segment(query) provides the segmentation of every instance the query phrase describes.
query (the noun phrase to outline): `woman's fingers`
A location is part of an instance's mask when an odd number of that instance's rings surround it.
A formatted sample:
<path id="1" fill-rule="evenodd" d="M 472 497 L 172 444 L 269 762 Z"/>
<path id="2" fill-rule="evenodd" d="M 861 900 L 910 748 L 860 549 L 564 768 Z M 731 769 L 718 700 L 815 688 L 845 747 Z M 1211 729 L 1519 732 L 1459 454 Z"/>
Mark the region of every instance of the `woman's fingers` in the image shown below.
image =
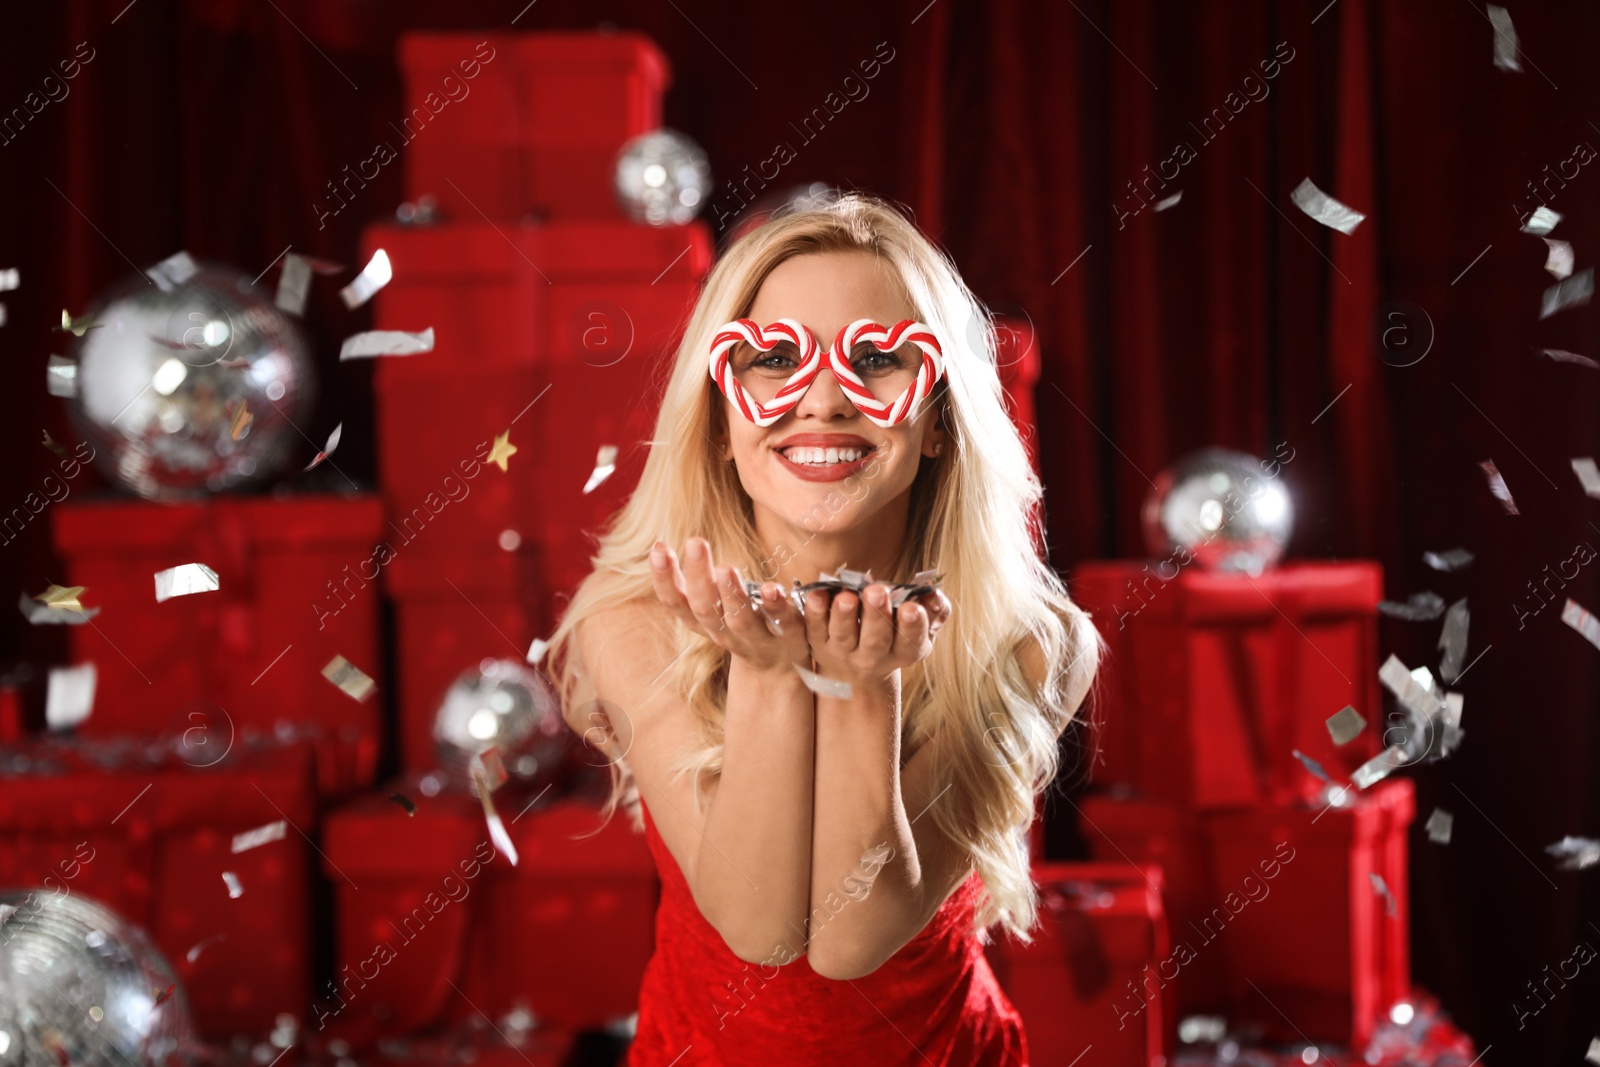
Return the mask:
<path id="1" fill-rule="evenodd" d="M 684 593 L 684 582 L 671 548 L 658 541 L 651 549 L 651 573 L 654 590 L 659 600 L 687 623 L 694 624 L 696 620 Z"/>
<path id="2" fill-rule="evenodd" d="M 826 639 L 836 654 L 843 655 L 854 652 L 859 642 L 859 625 L 857 621 L 858 595 L 849 590 L 845 590 L 835 594 L 828 619 Z"/>
<path id="3" fill-rule="evenodd" d="M 929 612 L 915 601 L 902 602 L 898 611 L 895 650 L 911 657 L 913 662 L 931 650 L 932 625 Z"/>
<path id="4" fill-rule="evenodd" d="M 829 593 L 824 589 L 813 589 L 805 595 L 805 628 L 809 645 L 814 649 L 820 649 L 827 645 L 829 638 L 829 628 L 831 615 Z"/>
<path id="5" fill-rule="evenodd" d="M 888 587 L 875 582 L 863 591 L 858 647 L 864 654 L 876 656 L 887 656 L 897 643 Z"/>

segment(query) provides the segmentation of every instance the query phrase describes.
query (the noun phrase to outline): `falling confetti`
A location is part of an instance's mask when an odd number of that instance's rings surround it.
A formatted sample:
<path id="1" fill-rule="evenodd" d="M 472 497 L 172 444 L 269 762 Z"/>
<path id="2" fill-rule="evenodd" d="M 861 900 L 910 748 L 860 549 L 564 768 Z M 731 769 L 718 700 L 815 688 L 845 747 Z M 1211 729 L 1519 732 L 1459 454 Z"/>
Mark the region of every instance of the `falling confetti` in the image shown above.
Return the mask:
<path id="1" fill-rule="evenodd" d="M 194 964 L 203 951 L 208 947 L 220 940 L 225 939 L 226 935 L 222 933 L 218 933 L 204 939 L 189 948 L 184 957 L 189 964 Z"/>
<path id="2" fill-rule="evenodd" d="M 1431 590 L 1414 593 L 1406 602 L 1387 600 L 1380 601 L 1377 606 L 1380 613 L 1407 621 L 1430 621 L 1439 617 L 1445 611 L 1445 600 Z"/>
<path id="3" fill-rule="evenodd" d="M 1571 244 L 1566 241 L 1546 237 L 1542 238 L 1548 247 L 1545 269 L 1557 279 L 1565 279 L 1571 275 L 1574 265 L 1574 254 Z"/>
<path id="4" fill-rule="evenodd" d="M 69 457 L 67 450 L 61 445 L 52 439 L 47 430 L 43 432 L 43 438 L 42 442 L 43 446 L 59 457 L 64 459 Z"/>
<path id="5" fill-rule="evenodd" d="M 503 432 L 496 436 L 486 462 L 498 466 L 503 472 L 508 470 L 509 458 L 519 450 L 509 442 L 509 429 Z"/>
<path id="6" fill-rule="evenodd" d="M 1467 648 L 1469 617 L 1467 598 L 1462 598 L 1451 605 L 1448 610 L 1437 646 L 1445 651 L 1439 670 L 1441 679 L 1448 684 L 1457 680 L 1464 660 Z"/>
<path id="7" fill-rule="evenodd" d="M 77 611 L 84 610 L 79 597 L 87 590 L 84 586 L 63 587 L 53 583 L 42 593 L 31 598 L 48 607 Z"/>
<path id="8" fill-rule="evenodd" d="M 69 728 L 86 721 L 92 711 L 97 677 L 96 668 L 92 662 L 75 667 L 51 668 L 48 675 L 46 706 L 46 724 L 52 730 Z"/>
<path id="9" fill-rule="evenodd" d="M 434 330 L 430 327 L 419 333 L 388 330 L 378 330 L 359 333 L 345 339 L 341 346 L 340 361 L 389 355 L 404 356 L 428 352 L 434 348 Z"/>
<path id="10" fill-rule="evenodd" d="M 797 664 L 795 668 L 808 689 L 819 695 L 840 699 L 850 699 L 853 692 L 850 683 L 829 679 Z"/>
<path id="11" fill-rule="evenodd" d="M 281 819 L 256 828 L 233 835 L 231 850 L 233 854 L 241 853 L 285 837 L 287 830 L 287 820 Z"/>
<path id="12" fill-rule="evenodd" d="M 530 664 L 537 665 L 542 661 L 549 647 L 548 643 L 543 638 L 535 638 L 530 647 L 525 660 Z"/>
<path id="13" fill-rule="evenodd" d="M 518 854 L 500 817 L 495 809 L 491 799 L 491 791 L 487 786 L 482 770 L 478 767 L 473 767 L 473 776 L 477 785 L 491 839 L 497 850 L 504 854 L 514 867 L 518 862 Z"/>
<path id="14" fill-rule="evenodd" d="M 371 259 L 361 272 L 351 283 L 340 290 L 340 296 L 347 308 L 353 309 L 365 303 L 392 279 L 392 266 L 386 252 L 381 248 L 376 251 Z"/>
<path id="15" fill-rule="evenodd" d="M 77 365 L 75 360 L 52 353 L 48 358 L 46 383 L 48 393 L 53 396 L 72 398 L 77 395 Z"/>
<path id="16" fill-rule="evenodd" d="M 1586 305 L 1591 299 L 1593 292 L 1593 267 L 1563 280 L 1545 290 L 1543 295 L 1539 319 L 1544 319 L 1566 308 Z"/>
<path id="17" fill-rule="evenodd" d="M 1479 465 L 1487 478 L 1490 491 L 1501 503 L 1506 513 L 1512 515 L 1520 515 L 1510 491 L 1492 459 L 1480 461 Z"/>
<path id="18" fill-rule="evenodd" d="M 1565 603 L 1561 618 L 1563 622 L 1570 626 L 1598 648 L 1600 648 L 1600 623 L 1586 610 L 1575 601 L 1569 598 Z"/>
<path id="19" fill-rule="evenodd" d="M 176 983 L 172 983 L 165 991 L 151 990 L 155 995 L 154 1006 L 158 1006 L 172 995 L 176 987 Z"/>
<path id="20" fill-rule="evenodd" d="M 1292 201 L 1314 220 L 1346 234 L 1351 234 L 1366 216 L 1324 193 L 1307 176 L 1291 194 Z"/>
<path id="21" fill-rule="evenodd" d="M 1399 746 L 1390 747 L 1360 766 L 1352 775 L 1351 781 L 1359 789 L 1365 789 L 1386 777 L 1405 763 L 1406 757 L 1404 749 Z"/>
<path id="22" fill-rule="evenodd" d="M 375 690 L 375 681 L 341 655 L 336 655 L 322 670 L 324 677 L 337 686 L 348 695 L 360 702 L 367 700 Z"/>
<path id="23" fill-rule="evenodd" d="M 1182 189 L 1170 196 L 1158 201 L 1153 207 L 1153 211 L 1158 212 L 1163 211 L 1179 203 L 1183 194 Z"/>
<path id="24" fill-rule="evenodd" d="M 1384 879 L 1375 872 L 1368 872 L 1370 882 L 1374 891 L 1384 900 L 1386 916 L 1393 918 L 1397 916 L 1397 905 L 1394 897 Z"/>
<path id="25" fill-rule="evenodd" d="M 619 449 L 614 445 L 602 445 L 599 449 L 595 465 L 583 489 L 582 493 L 587 494 L 604 482 L 615 471 L 615 465 Z"/>
<path id="26" fill-rule="evenodd" d="M 32 625 L 51 624 L 82 625 L 102 611 L 99 607 L 85 609 L 81 607 L 56 607 L 40 603 L 38 597 L 32 597 L 22 594 L 19 600 L 19 608 Z"/>
<path id="27" fill-rule="evenodd" d="M 1564 870 L 1576 870 L 1585 869 L 1600 863 L 1600 840 L 1565 835 L 1559 842 L 1546 847 L 1545 851 L 1549 854 L 1564 858 L 1557 868 Z"/>
<path id="28" fill-rule="evenodd" d="M 222 877 L 227 887 L 230 899 L 235 899 L 239 897 L 243 894 L 243 888 L 236 874 L 231 871 L 223 871 Z"/>
<path id="29" fill-rule="evenodd" d="M 154 573 L 155 599 L 159 603 L 175 597 L 219 590 L 220 585 L 218 575 L 213 569 L 203 563 L 189 563 Z"/>
<path id="30" fill-rule="evenodd" d="M 333 454 L 339 444 L 342 431 L 342 421 L 334 429 L 330 434 L 324 447 L 308 465 L 303 468 L 303 472 L 313 469 Z"/>
<path id="31" fill-rule="evenodd" d="M 1292 754 L 1300 761 L 1307 771 L 1322 781 L 1331 783 L 1331 779 L 1320 762 L 1296 749 L 1292 749 Z"/>
<path id="32" fill-rule="evenodd" d="M 408 816 L 415 816 L 416 812 L 416 805 L 411 799 L 400 793 L 393 792 L 388 795 L 388 799 L 397 804 L 406 811 Z"/>
<path id="33" fill-rule="evenodd" d="M 1426 551 L 1423 557 L 1425 562 L 1433 569 L 1444 572 L 1455 572 L 1466 568 L 1474 558 L 1474 554 L 1463 548 L 1455 548 L 1442 553 Z"/>
<path id="34" fill-rule="evenodd" d="M 1326 724 L 1335 746 L 1342 746 L 1355 739 L 1365 727 L 1366 721 L 1353 706 L 1347 706 L 1326 720 Z"/>
<path id="35" fill-rule="evenodd" d="M 311 266 L 304 258 L 287 252 L 283 258 L 279 281 L 274 301 L 276 307 L 294 316 L 303 317 L 312 277 Z"/>
<path id="36" fill-rule="evenodd" d="M 1552 231 L 1562 218 L 1561 214 L 1541 205 L 1530 216 L 1521 228 L 1520 232 L 1538 235 L 1542 236 Z"/>
<path id="37" fill-rule="evenodd" d="M 18 268 L 9 268 L 0 271 L 0 291 L 8 291 L 17 289 L 20 285 L 20 272 Z"/>
<path id="38" fill-rule="evenodd" d="M 1578 457 L 1571 460 L 1571 464 L 1581 483 L 1587 496 L 1594 498 L 1600 498 L 1600 470 L 1593 457 Z"/>
<path id="39" fill-rule="evenodd" d="M 77 337 L 81 338 L 88 329 L 100 328 L 104 325 L 88 319 L 74 319 L 67 310 L 62 310 L 60 331 L 70 333 Z"/>
<path id="40" fill-rule="evenodd" d="M 1429 840 L 1439 845 L 1448 845 L 1451 839 L 1453 823 L 1453 815 L 1444 809 L 1435 807 L 1430 815 L 1425 825 Z"/>
<path id="41" fill-rule="evenodd" d="M 1522 69 L 1517 58 L 1518 44 L 1517 37 L 1509 13 L 1504 7 L 1487 4 L 1487 15 L 1495 31 L 1493 54 L 1494 66 L 1505 71 L 1520 72 Z"/>
<path id="42" fill-rule="evenodd" d="M 177 287 L 188 281 L 199 269 L 198 264 L 184 251 L 178 251 L 144 272 L 163 292 L 171 292 Z"/>
<path id="43" fill-rule="evenodd" d="M 1559 349 L 1539 349 L 1539 353 L 1557 362 L 1565 362 L 1577 364 L 1592 369 L 1600 369 L 1600 363 L 1589 357 Z"/>
<path id="44" fill-rule="evenodd" d="M 230 426 L 230 439 L 237 442 L 248 428 L 254 417 L 249 411 L 247 400 L 241 399 L 238 407 L 235 411 Z"/>

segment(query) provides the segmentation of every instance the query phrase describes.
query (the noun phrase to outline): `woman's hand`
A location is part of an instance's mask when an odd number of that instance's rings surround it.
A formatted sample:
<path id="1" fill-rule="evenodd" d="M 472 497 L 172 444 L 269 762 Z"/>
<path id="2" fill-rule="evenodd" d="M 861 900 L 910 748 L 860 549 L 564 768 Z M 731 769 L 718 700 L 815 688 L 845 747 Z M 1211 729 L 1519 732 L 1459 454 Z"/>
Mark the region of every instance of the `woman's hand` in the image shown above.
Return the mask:
<path id="1" fill-rule="evenodd" d="M 855 683 L 876 683 L 930 655 L 935 637 L 950 615 L 952 605 L 941 589 L 904 601 L 894 613 L 889 607 L 891 587 L 884 583 L 871 583 L 860 597 L 848 589 L 834 594 L 830 609 L 827 590 L 813 590 L 807 595 L 805 625 L 811 652 L 820 674 L 831 679 Z"/>
<path id="2" fill-rule="evenodd" d="M 734 566 L 715 566 L 704 538 L 690 538 L 686 544 L 682 568 L 670 547 L 659 541 L 651 549 L 651 568 L 655 593 L 663 604 L 690 627 L 760 670 L 787 669 L 792 665 L 810 666 L 805 623 L 779 583 L 767 581 L 762 587 L 762 611 L 752 609 L 741 575 Z"/>

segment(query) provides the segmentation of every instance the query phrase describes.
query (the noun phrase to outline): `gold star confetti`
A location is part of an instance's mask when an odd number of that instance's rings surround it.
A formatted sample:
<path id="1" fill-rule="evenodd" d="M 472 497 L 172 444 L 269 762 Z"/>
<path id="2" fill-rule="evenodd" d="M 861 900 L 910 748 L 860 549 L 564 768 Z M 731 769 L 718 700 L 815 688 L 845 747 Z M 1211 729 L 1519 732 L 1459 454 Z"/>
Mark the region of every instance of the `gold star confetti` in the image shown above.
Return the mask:
<path id="1" fill-rule="evenodd" d="M 67 587 L 51 584 L 45 592 L 34 596 L 34 599 L 49 607 L 80 611 L 84 610 L 79 598 L 86 591 L 86 587 L 81 586 Z"/>
<path id="2" fill-rule="evenodd" d="M 233 417 L 230 429 L 230 439 L 237 441 L 253 420 L 253 416 L 248 410 L 247 401 L 241 400 L 240 404 Z"/>
<path id="3" fill-rule="evenodd" d="M 61 323 L 59 330 L 63 332 L 69 332 L 80 339 L 88 329 L 100 328 L 103 324 L 97 323 L 87 319 L 74 319 L 67 310 L 63 308 Z"/>
<path id="4" fill-rule="evenodd" d="M 509 442 L 509 429 L 496 437 L 486 462 L 496 464 L 503 471 L 508 471 L 508 459 L 519 450 Z"/>

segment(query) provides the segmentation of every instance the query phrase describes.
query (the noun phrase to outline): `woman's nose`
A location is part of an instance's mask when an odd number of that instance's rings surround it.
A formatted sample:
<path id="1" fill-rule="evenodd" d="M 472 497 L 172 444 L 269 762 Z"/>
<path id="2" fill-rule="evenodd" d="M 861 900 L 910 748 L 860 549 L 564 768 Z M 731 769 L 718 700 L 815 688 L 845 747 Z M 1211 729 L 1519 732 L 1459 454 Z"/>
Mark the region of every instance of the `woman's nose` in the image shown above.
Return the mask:
<path id="1" fill-rule="evenodd" d="M 810 414 L 821 417 L 844 413 L 854 413 L 854 406 L 831 368 L 825 365 L 820 369 L 802 398 L 798 406 Z"/>

